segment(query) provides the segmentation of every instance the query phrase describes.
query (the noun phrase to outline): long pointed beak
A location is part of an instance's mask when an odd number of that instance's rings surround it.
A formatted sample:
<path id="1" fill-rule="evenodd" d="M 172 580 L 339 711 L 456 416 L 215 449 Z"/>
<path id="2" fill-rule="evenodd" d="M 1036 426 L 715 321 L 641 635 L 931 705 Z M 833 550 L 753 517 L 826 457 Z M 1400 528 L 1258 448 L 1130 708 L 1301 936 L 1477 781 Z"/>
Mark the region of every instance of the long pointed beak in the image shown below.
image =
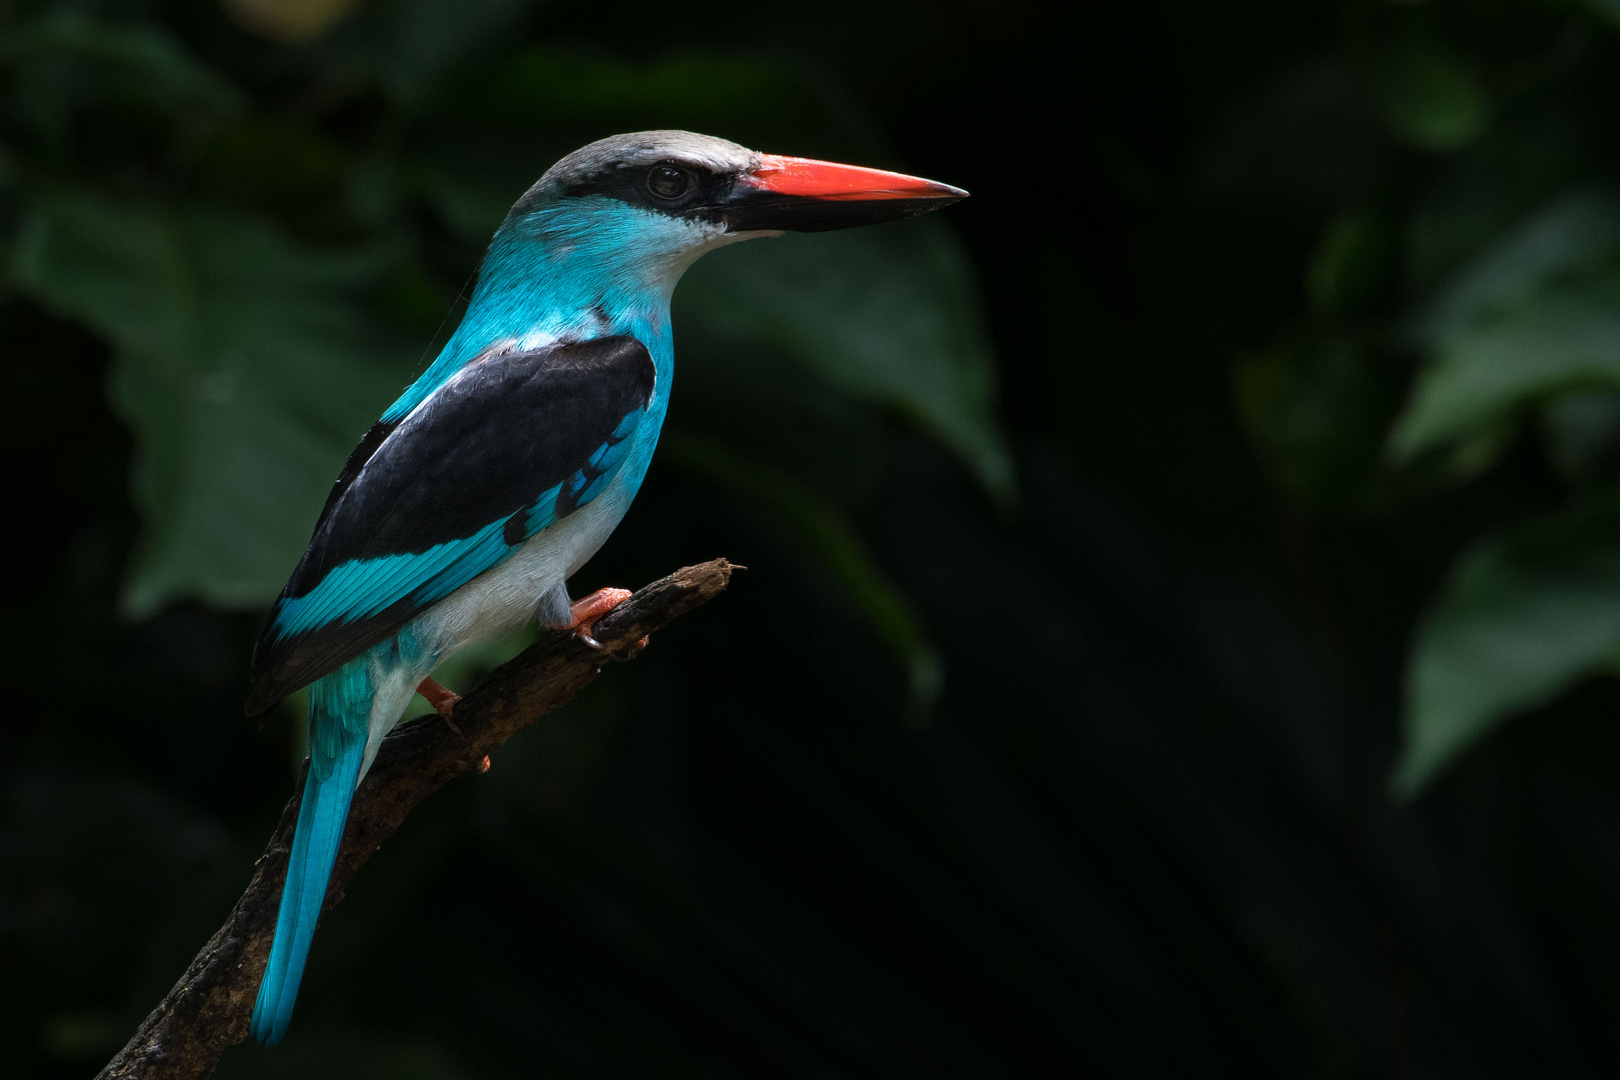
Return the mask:
<path id="1" fill-rule="evenodd" d="M 968 197 L 968 192 L 945 184 L 893 172 L 796 157 L 764 155 L 760 166 L 737 180 L 723 213 L 731 231 L 776 230 L 823 231 L 888 221 L 931 211 Z"/>

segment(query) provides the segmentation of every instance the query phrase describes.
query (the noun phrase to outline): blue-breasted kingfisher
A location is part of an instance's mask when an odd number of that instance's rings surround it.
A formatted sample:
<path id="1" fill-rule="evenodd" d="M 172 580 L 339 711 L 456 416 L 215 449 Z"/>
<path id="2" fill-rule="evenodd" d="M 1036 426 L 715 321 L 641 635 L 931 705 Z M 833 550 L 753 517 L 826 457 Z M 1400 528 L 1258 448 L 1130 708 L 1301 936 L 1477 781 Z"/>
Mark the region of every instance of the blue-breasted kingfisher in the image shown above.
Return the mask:
<path id="1" fill-rule="evenodd" d="M 257 715 L 307 685 L 310 761 L 272 945 L 249 1027 L 257 1040 L 273 1046 L 285 1035 L 353 796 L 383 740 L 418 690 L 448 719 L 457 697 L 430 678 L 437 664 L 462 647 L 532 622 L 576 632 L 590 645 L 596 620 L 630 593 L 608 588 L 573 603 L 565 582 L 606 542 L 643 482 L 668 405 L 673 373 L 670 298 L 680 276 L 702 253 L 737 241 L 789 231 L 821 231 L 893 220 L 932 210 L 966 197 L 958 188 L 890 172 L 755 152 L 725 140 L 679 131 L 651 131 L 602 139 L 562 159 L 516 202 L 490 242 L 465 316 L 437 359 L 382 415 L 353 452 L 331 490 L 308 547 L 272 610 L 254 651 L 248 714 Z"/>

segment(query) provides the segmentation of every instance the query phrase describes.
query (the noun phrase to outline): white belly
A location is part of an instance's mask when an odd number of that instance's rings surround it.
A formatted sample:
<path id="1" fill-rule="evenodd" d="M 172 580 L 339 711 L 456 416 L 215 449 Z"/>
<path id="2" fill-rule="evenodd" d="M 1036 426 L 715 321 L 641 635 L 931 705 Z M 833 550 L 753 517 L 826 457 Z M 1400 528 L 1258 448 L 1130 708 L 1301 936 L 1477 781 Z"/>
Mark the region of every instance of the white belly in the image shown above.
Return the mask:
<path id="1" fill-rule="evenodd" d="M 574 573 L 601 547 L 628 509 L 630 498 L 620 475 L 597 498 L 529 539 L 517 552 L 500 565 L 485 572 L 419 616 L 411 624 L 425 652 L 435 657 L 435 663 L 458 649 L 533 622 L 542 599 Z"/>

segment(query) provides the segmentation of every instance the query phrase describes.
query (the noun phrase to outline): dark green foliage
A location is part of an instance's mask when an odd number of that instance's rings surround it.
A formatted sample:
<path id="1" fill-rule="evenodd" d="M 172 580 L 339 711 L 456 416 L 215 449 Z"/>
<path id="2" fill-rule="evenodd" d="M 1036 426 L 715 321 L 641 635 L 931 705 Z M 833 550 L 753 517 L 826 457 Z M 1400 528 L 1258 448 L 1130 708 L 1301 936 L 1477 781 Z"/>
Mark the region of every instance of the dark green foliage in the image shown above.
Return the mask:
<path id="1" fill-rule="evenodd" d="M 1620 695 L 1620 253 L 1620 8 L 1607 1 L 1059 6 L 836 1 L 804 6 L 537 5 L 520 0 L 385 0 L 281 10 L 260 0 L 18 2 L 0 9 L 0 391 L 10 550 L 0 645 L 0 1026 L 5 1076 L 83 1076 L 119 1046 L 229 909 L 304 753 L 291 705 L 259 727 L 241 716 L 251 641 L 350 445 L 444 340 L 486 239 L 508 206 L 559 154 L 614 131 L 682 125 L 776 151 L 907 169 L 974 192 L 946 214 L 893 227 L 741 245 L 700 262 L 676 296 L 678 375 L 666 441 L 635 509 L 575 586 L 633 585 L 718 554 L 748 565 L 732 590 L 420 810 L 364 870 L 318 937 L 297 1019 L 283 1048 L 232 1050 L 220 1076 L 533 1077 L 1605 1076 L 1620 1068 Z M 463 687 L 518 640 L 460 658 L 442 680 Z"/>

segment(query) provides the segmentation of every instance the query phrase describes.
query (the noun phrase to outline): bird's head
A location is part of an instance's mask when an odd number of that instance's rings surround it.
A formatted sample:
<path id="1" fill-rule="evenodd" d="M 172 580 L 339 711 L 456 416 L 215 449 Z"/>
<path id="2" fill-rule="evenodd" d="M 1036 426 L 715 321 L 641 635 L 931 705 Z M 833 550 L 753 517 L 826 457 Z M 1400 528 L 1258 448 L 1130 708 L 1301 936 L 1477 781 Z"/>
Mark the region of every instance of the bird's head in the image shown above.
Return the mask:
<path id="1" fill-rule="evenodd" d="M 821 231 L 884 222 L 927 212 L 967 197 L 966 191 L 919 178 L 874 169 L 760 153 L 722 139 L 681 131 L 651 131 L 614 136 L 588 145 L 558 161 L 512 208 L 501 233 L 540 240 L 553 257 L 575 262 L 588 261 L 619 276 L 641 277 L 645 285 L 672 289 L 681 272 L 703 252 L 726 243 L 788 231 Z"/>

